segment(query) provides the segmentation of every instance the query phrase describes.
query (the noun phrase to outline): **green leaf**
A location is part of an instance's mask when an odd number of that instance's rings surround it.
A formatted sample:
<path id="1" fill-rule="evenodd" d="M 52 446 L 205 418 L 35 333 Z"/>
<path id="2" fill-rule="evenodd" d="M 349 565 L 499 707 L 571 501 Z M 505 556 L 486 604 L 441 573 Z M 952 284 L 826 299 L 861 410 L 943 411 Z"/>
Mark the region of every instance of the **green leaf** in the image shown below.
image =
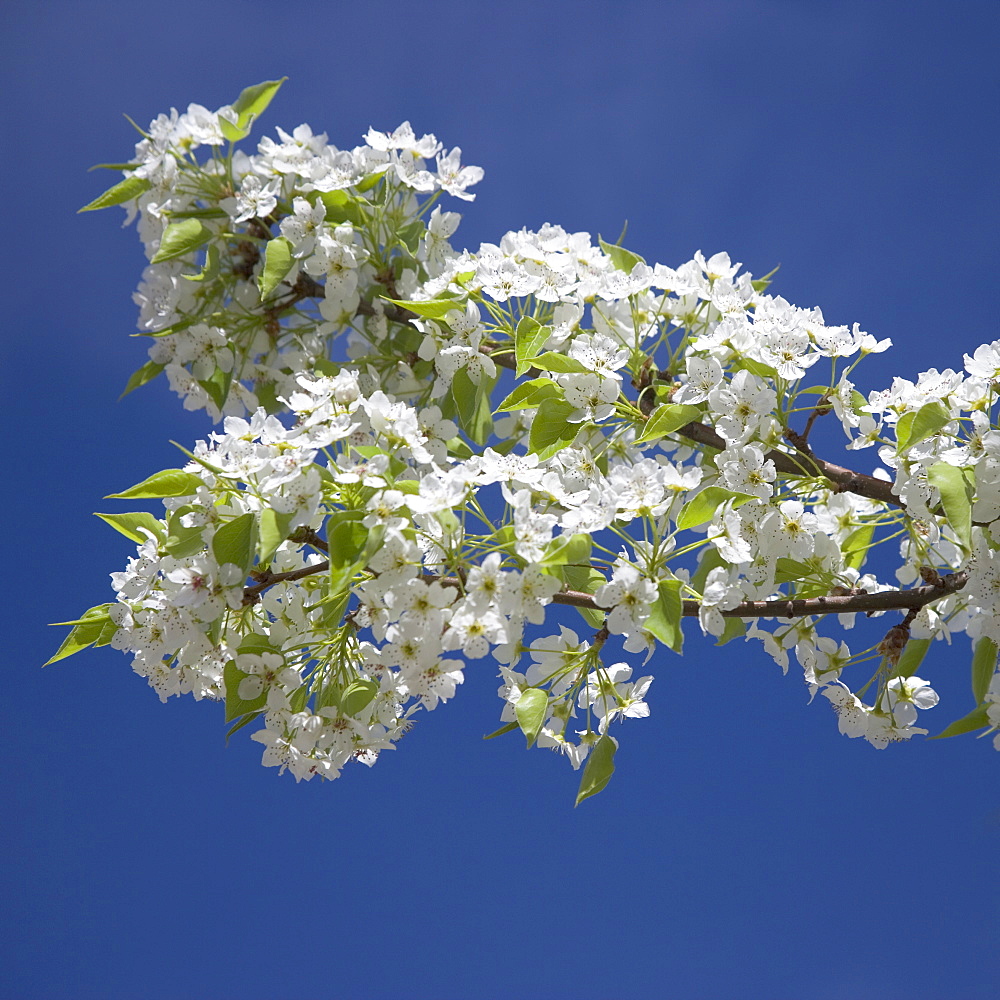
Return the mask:
<path id="1" fill-rule="evenodd" d="M 583 800 L 597 794 L 606 787 L 615 769 L 613 761 L 618 746 L 611 737 L 604 733 L 600 738 L 587 758 L 575 803 L 577 807 Z"/>
<path id="2" fill-rule="evenodd" d="M 126 386 L 119 399 L 123 398 L 136 389 L 147 383 L 160 374 L 164 369 L 166 365 L 148 361 L 130 377 Z"/>
<path id="3" fill-rule="evenodd" d="M 492 413 L 490 409 L 490 394 L 496 380 L 483 375 L 477 384 L 470 377 L 465 367 L 456 372 L 449 391 L 454 403 L 459 425 L 474 442 L 481 445 L 486 443 L 493 429 Z"/>
<path id="4" fill-rule="evenodd" d="M 185 505 L 169 514 L 167 537 L 164 546 L 167 553 L 177 559 L 184 558 L 204 549 L 203 533 L 205 529 L 204 525 L 199 526 L 185 527 L 182 523 L 183 516 L 196 510 L 193 505 Z"/>
<path id="5" fill-rule="evenodd" d="M 157 263 L 178 258 L 194 251 L 202 246 L 212 238 L 212 232 L 197 219 L 187 219 L 180 222 L 168 224 L 162 236 L 158 250 L 150 262 Z"/>
<path id="6" fill-rule="evenodd" d="M 580 428 L 580 424 L 568 422 L 568 418 L 576 409 L 562 398 L 550 398 L 542 402 L 532 423 L 529 434 L 529 452 L 539 454 L 542 459 L 549 457 L 557 451 L 572 444 Z"/>
<path id="7" fill-rule="evenodd" d="M 496 412 L 536 408 L 547 398 L 562 397 L 562 390 L 554 380 L 545 377 L 541 377 L 520 383 L 503 401 L 496 409 Z"/>
<path id="8" fill-rule="evenodd" d="M 363 207 L 369 204 L 365 199 L 355 197 L 342 190 L 319 193 L 319 198 L 323 203 L 326 209 L 326 222 L 333 224 L 349 222 L 357 228 L 362 228 L 368 220 Z"/>
<path id="9" fill-rule="evenodd" d="M 863 524 L 846 537 L 842 548 L 845 566 L 852 569 L 859 570 L 865 562 L 866 556 L 871 544 L 874 531 L 874 523 Z"/>
<path id="10" fill-rule="evenodd" d="M 523 690 L 521 696 L 514 707 L 517 721 L 527 740 L 527 747 L 531 747 L 535 741 L 544 723 L 548 713 L 548 694 L 544 690 L 534 687 L 530 687 Z"/>
<path id="11" fill-rule="evenodd" d="M 228 220 L 229 216 L 224 210 L 218 207 L 206 207 L 202 208 L 189 208 L 182 210 L 172 210 L 165 213 L 171 220 L 177 220 L 187 218 L 199 218 L 222 219 Z"/>
<path id="12" fill-rule="evenodd" d="M 176 469 L 168 469 L 157 473 L 141 482 L 120 493 L 108 495 L 104 499 L 145 499 L 187 496 L 195 494 L 198 488 L 205 484 L 199 476 Z"/>
<path id="13" fill-rule="evenodd" d="M 101 163 L 95 164 L 87 168 L 87 172 L 91 172 L 98 169 L 102 169 L 118 171 L 122 171 L 126 170 L 133 171 L 142 164 L 136 162 L 128 162 L 124 163 Z"/>
<path id="14" fill-rule="evenodd" d="M 223 524 L 216 530 L 212 540 L 212 551 L 219 566 L 229 563 L 235 564 L 246 574 L 252 566 L 257 542 L 257 515 L 249 511 Z"/>
<path id="15" fill-rule="evenodd" d="M 700 492 L 683 506 L 676 520 L 677 529 L 689 529 L 711 521 L 718 507 L 728 501 L 732 501 L 733 509 L 737 508 L 755 497 L 744 493 L 731 491 L 718 486 L 710 486 Z"/>
<path id="16" fill-rule="evenodd" d="M 598 239 L 601 250 L 611 259 L 613 266 L 629 274 L 637 263 L 646 263 L 642 257 L 617 245 L 607 244 L 599 235 Z"/>
<path id="17" fill-rule="evenodd" d="M 159 338 L 169 336 L 187 329 L 196 323 L 205 320 L 217 322 L 223 320 L 223 314 L 219 311 L 206 316 L 193 315 L 155 331 L 142 331 L 129 335 L 133 337 L 142 337 Z"/>
<path id="18" fill-rule="evenodd" d="M 90 609 L 77 621 L 54 623 L 56 625 L 69 625 L 73 627 L 56 652 L 43 666 L 47 666 L 72 655 L 92 645 L 105 645 L 118 629 L 108 612 L 112 604 L 103 604 Z"/>
<path id="19" fill-rule="evenodd" d="M 264 635 L 257 633 L 250 633 L 242 637 L 240 644 L 237 650 L 239 654 L 250 654 L 273 653 L 278 652 L 272 643 L 269 636 Z"/>
<path id="20" fill-rule="evenodd" d="M 607 579 L 595 568 L 591 565 L 590 556 L 592 548 L 592 539 L 589 534 L 579 533 L 571 537 L 564 553 L 566 562 L 556 569 L 556 573 L 564 582 L 568 589 L 592 595 L 599 587 L 607 583 Z M 587 608 L 577 608 L 581 615 L 593 627 L 599 629 L 604 624 L 605 612 Z"/>
<path id="21" fill-rule="evenodd" d="M 268 241 L 265 251 L 265 261 L 263 270 L 258 279 L 258 286 L 260 297 L 262 301 L 269 297 L 293 267 L 292 244 L 285 237 L 277 237 Z"/>
<path id="22" fill-rule="evenodd" d="M 218 475 L 223 475 L 225 470 L 221 467 L 213 464 L 201 457 L 190 451 L 182 445 L 175 441 L 171 440 L 170 443 L 183 453 L 187 457 L 192 461 L 206 469 Z"/>
<path id="23" fill-rule="evenodd" d="M 701 551 L 698 563 L 690 582 L 692 589 L 700 593 L 704 591 L 708 575 L 713 569 L 730 565 L 724 560 L 715 546 L 705 546 Z"/>
<path id="24" fill-rule="evenodd" d="M 338 621 L 349 596 L 349 589 L 356 574 L 365 568 L 365 554 L 369 533 L 361 522 L 366 512 L 362 510 L 341 510 L 333 513 L 327 521 L 327 541 L 329 552 L 330 573 L 328 597 L 324 600 L 331 605 L 328 609 L 331 617 Z"/>
<path id="25" fill-rule="evenodd" d="M 266 704 L 267 693 L 266 689 L 255 699 L 248 701 L 239 697 L 238 690 L 241 681 L 250 675 L 238 669 L 234 661 L 230 660 L 226 663 L 223 674 L 225 693 L 225 721 L 229 722 L 248 714 L 260 711 Z M 252 650 L 244 650 L 241 643 L 240 652 L 248 652 Z"/>
<path id="26" fill-rule="evenodd" d="M 976 643 L 972 663 L 972 690 L 976 703 L 980 705 L 984 700 L 997 667 L 998 648 L 995 642 L 988 637 L 981 637 Z"/>
<path id="27" fill-rule="evenodd" d="M 366 708 L 370 705 L 379 692 L 379 683 L 374 680 L 359 679 L 348 684 L 341 694 L 339 703 L 340 711 L 345 715 L 356 717 Z"/>
<path id="28" fill-rule="evenodd" d="M 490 734 L 483 736 L 483 740 L 490 740 L 515 730 L 519 728 L 518 723 L 515 721 L 505 725 Z"/>
<path id="29" fill-rule="evenodd" d="M 465 310 L 466 304 L 464 300 L 446 299 L 437 299 L 422 301 L 399 300 L 383 297 L 388 301 L 421 317 L 438 320 L 445 318 L 448 313 L 455 310 Z"/>
<path id="30" fill-rule="evenodd" d="M 149 189 L 151 185 L 148 179 L 137 177 L 133 175 L 124 179 L 110 188 L 89 204 L 78 210 L 78 214 L 84 212 L 97 210 L 131 201 Z"/>
<path id="31" fill-rule="evenodd" d="M 698 420 L 701 415 L 701 411 L 698 407 L 687 404 L 663 404 L 656 408 L 651 417 L 646 424 L 640 436 L 636 439 L 636 443 L 657 440 L 687 424 Z"/>
<path id="32" fill-rule="evenodd" d="M 799 582 L 803 581 L 812 574 L 813 570 L 806 564 L 789 558 L 779 557 L 776 562 L 775 583 Z"/>
<path id="33" fill-rule="evenodd" d="M 246 714 L 229 729 L 226 734 L 226 745 L 228 745 L 229 740 L 235 733 L 249 724 L 260 716 L 261 712 L 257 711 Z"/>
<path id="34" fill-rule="evenodd" d="M 587 373 L 592 372 L 582 362 L 558 352 L 549 351 L 527 360 L 530 365 L 542 371 L 549 371 L 559 373 Z"/>
<path id="35" fill-rule="evenodd" d="M 927 653 L 933 640 L 929 639 L 909 639 L 892 674 L 893 677 L 909 677 L 916 673 Z"/>
<path id="36" fill-rule="evenodd" d="M 265 110 L 287 77 L 283 77 L 279 80 L 267 81 L 244 89 L 232 105 L 233 110 L 236 114 L 236 122 L 231 122 L 221 116 L 219 120 L 222 133 L 228 141 L 235 142 L 245 137 L 249 132 L 255 119 Z"/>
<path id="37" fill-rule="evenodd" d="M 682 580 L 665 580 L 658 583 L 659 597 L 652 606 L 650 615 L 641 627 L 649 632 L 659 641 L 677 653 L 681 652 L 683 641 L 681 622 L 683 606 L 681 596 Z"/>
<path id="38" fill-rule="evenodd" d="M 929 485 L 938 489 L 945 515 L 956 536 L 965 550 L 971 552 L 972 507 L 975 491 L 973 470 L 955 467 L 945 462 L 939 462 L 928 468 L 927 477 Z"/>
<path id="39" fill-rule="evenodd" d="M 896 425 L 897 453 L 902 455 L 911 447 L 936 433 L 952 420 L 951 412 L 941 403 L 935 400 L 926 404 L 916 411 L 909 411 L 900 417 Z"/>
<path id="40" fill-rule="evenodd" d="M 735 360 L 731 366 L 731 371 L 735 373 L 741 370 L 748 370 L 753 374 L 761 378 L 775 380 L 779 377 L 775 368 L 764 363 L 747 358 L 741 357 Z"/>
<path id="41" fill-rule="evenodd" d="M 215 244 L 209 244 L 206 250 L 206 261 L 201 271 L 197 274 L 192 275 L 186 274 L 180 275 L 184 279 L 195 282 L 213 281 L 218 275 L 220 270 L 220 260 L 218 248 Z"/>
<path id="42" fill-rule="evenodd" d="M 269 507 L 262 510 L 260 518 L 258 560 L 261 565 L 267 565 L 278 548 L 287 538 L 289 526 L 293 516 L 293 512 L 279 513 Z"/>
<path id="43" fill-rule="evenodd" d="M 929 738 L 936 739 L 949 738 L 993 726 L 987 715 L 987 705 L 982 704 L 960 719 L 952 723 L 941 732 Z"/>
<path id="44" fill-rule="evenodd" d="M 231 374 L 217 367 L 208 379 L 198 381 L 198 385 L 206 391 L 219 410 L 223 409 L 226 400 L 231 386 Z"/>
<path id="45" fill-rule="evenodd" d="M 161 541 L 166 537 L 166 529 L 164 523 L 148 512 L 133 512 L 121 514 L 108 514 L 93 512 L 97 516 L 128 538 L 135 542 L 140 544 L 146 541 L 148 536 L 136 529 L 141 527 L 147 529 L 153 536 Z"/>
<path id="46" fill-rule="evenodd" d="M 715 644 L 718 647 L 726 644 L 736 638 L 743 638 L 746 634 L 746 623 L 741 618 L 731 617 L 726 617 L 724 631 Z"/>
<path id="47" fill-rule="evenodd" d="M 573 539 L 577 537 L 564 534 L 560 534 L 547 543 L 544 550 L 544 554 L 538 565 L 547 569 L 558 571 L 558 567 L 565 565 L 569 560 L 571 554 L 574 550 Z"/>
<path id="48" fill-rule="evenodd" d="M 516 376 L 520 377 L 534 365 L 532 360 L 543 347 L 551 334 L 551 327 L 540 324 L 537 320 L 530 316 L 523 316 L 519 322 L 514 333 L 516 368 Z"/>

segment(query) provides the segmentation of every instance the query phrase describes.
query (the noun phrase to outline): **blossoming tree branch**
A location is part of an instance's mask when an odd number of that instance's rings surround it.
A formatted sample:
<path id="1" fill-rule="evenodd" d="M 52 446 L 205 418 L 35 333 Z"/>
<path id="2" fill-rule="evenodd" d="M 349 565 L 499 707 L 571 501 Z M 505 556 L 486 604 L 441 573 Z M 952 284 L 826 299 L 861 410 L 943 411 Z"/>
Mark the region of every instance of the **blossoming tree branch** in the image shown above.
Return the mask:
<path id="1" fill-rule="evenodd" d="M 167 469 L 111 497 L 164 503 L 162 518 L 142 510 L 97 515 L 137 544 L 136 556 L 111 577 L 116 597 L 77 618 L 51 663 L 93 644 L 123 649 L 163 701 L 180 693 L 223 703 L 230 732 L 254 725 L 265 763 L 302 779 L 337 777 L 351 760 L 372 765 L 420 716 L 452 698 L 466 677 L 498 664 L 502 707 L 496 736 L 517 730 L 532 744 L 560 751 L 581 774 L 577 802 L 603 789 L 612 774 L 620 721 L 647 717 L 651 675 L 635 676 L 661 646 L 680 654 L 688 616 L 710 642 L 756 641 L 786 672 L 794 656 L 809 692 L 833 703 L 841 732 L 881 748 L 929 731 L 915 725 L 939 700 L 921 663 L 955 663 L 931 648 L 971 640 L 971 698 L 953 711 L 941 737 L 1000 729 L 1000 431 L 996 430 L 1000 340 L 964 356 L 964 371 L 932 371 L 864 396 L 852 381 L 862 358 L 891 346 L 853 327 L 827 325 L 820 310 L 794 307 L 720 252 L 672 267 L 647 262 L 621 246 L 549 225 L 459 253 L 451 244 L 460 218 L 442 197 L 467 201 L 484 172 L 405 123 L 391 133 L 370 130 L 358 147 L 341 150 L 305 125 L 241 147 L 282 81 L 247 88 L 231 106 L 160 115 L 142 135 L 120 181 L 84 209 L 123 205 L 149 258 L 134 298 L 150 353 L 127 392 L 163 374 L 186 409 L 203 409 L 220 426 Z M 880 472 L 870 475 L 814 452 L 813 426 L 836 421 L 851 453 L 876 448 Z M 851 646 L 856 617 L 882 619 L 877 635 Z M 876 547 L 892 576 L 880 579 L 868 559 Z"/>

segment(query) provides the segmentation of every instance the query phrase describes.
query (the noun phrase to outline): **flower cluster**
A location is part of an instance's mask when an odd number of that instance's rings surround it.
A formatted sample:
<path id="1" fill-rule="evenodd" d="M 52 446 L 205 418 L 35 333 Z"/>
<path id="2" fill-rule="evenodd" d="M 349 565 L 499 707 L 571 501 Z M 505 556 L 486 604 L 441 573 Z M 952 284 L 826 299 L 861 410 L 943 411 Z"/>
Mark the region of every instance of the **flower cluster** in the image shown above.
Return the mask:
<path id="1" fill-rule="evenodd" d="M 416 714 L 450 700 L 470 667 L 491 656 L 500 665 L 503 724 L 584 767 L 580 799 L 607 784 L 620 721 L 647 716 L 650 682 L 623 659 L 603 665 L 611 649 L 646 659 L 659 644 L 681 652 L 685 616 L 718 641 L 757 640 L 785 671 L 794 652 L 811 697 L 821 692 L 837 711 L 841 732 L 880 747 L 928 731 L 914 725 L 939 697 L 916 672 L 931 647 L 965 632 L 975 641 L 974 709 L 947 734 L 999 727 L 996 669 L 1000 627 L 1000 434 L 996 418 L 1000 341 L 965 355 L 965 372 L 933 371 L 864 397 L 852 380 L 862 358 L 890 347 L 857 327 L 829 325 L 818 308 L 795 308 L 722 252 L 671 268 L 555 225 L 508 233 L 497 243 L 458 253 L 450 244 L 460 217 L 433 204 L 442 193 L 466 200 L 483 173 L 405 123 L 392 134 L 369 130 L 361 147 L 340 151 L 305 125 L 260 141 L 253 155 L 233 149 L 278 83 L 249 88 L 232 107 L 161 116 L 143 137 L 125 179 L 92 206 L 122 203 L 138 225 L 150 261 L 135 299 L 153 347 L 132 388 L 163 372 L 189 408 L 203 408 L 223 426 L 197 445 L 184 468 L 158 474 L 117 497 L 164 500 L 165 514 L 101 515 L 139 545 L 125 572 L 112 574 L 117 601 L 78 619 L 58 658 L 94 642 L 124 649 L 161 698 L 183 693 L 223 701 L 235 729 L 260 718 L 264 760 L 301 778 L 335 777 L 352 757 L 370 765 L 411 727 Z M 819 458 L 810 439 L 814 423 L 832 413 L 853 452 L 874 446 L 881 465 L 869 476 Z M 829 631 L 904 611 L 886 632 L 847 642 Z M 583 618 L 589 639 L 551 616 L 558 605 Z"/>

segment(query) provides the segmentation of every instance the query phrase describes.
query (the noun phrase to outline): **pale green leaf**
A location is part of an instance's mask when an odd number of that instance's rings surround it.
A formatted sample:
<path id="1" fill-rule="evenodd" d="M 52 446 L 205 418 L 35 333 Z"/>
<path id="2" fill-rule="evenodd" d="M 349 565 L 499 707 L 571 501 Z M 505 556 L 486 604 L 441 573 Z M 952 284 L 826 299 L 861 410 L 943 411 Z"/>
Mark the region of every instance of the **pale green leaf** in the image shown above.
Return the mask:
<path id="1" fill-rule="evenodd" d="M 775 380 L 779 377 L 775 368 L 764 363 L 745 357 L 739 357 L 731 364 L 731 371 L 735 373 L 741 370 L 746 370 L 759 377 L 765 379 Z"/>
<path id="2" fill-rule="evenodd" d="M 437 299 L 420 301 L 398 300 L 384 297 L 388 301 L 421 317 L 437 320 L 444 319 L 450 311 L 465 310 L 466 302 L 453 299 Z"/>
<path id="3" fill-rule="evenodd" d="M 165 368 L 164 364 L 148 361 L 139 369 L 133 373 L 119 399 L 123 398 L 136 389 L 147 383 L 160 374 Z"/>
<path id="4" fill-rule="evenodd" d="M 577 807 L 583 800 L 597 794 L 605 788 L 614 772 L 614 756 L 618 746 L 611 737 L 604 733 L 599 739 L 587 758 L 575 803 Z"/>
<path id="5" fill-rule="evenodd" d="M 658 583 L 658 597 L 651 607 L 651 612 L 642 627 L 659 641 L 677 653 L 681 652 L 683 641 L 681 622 L 683 606 L 681 596 L 682 580 L 665 580 Z"/>
<path id="6" fill-rule="evenodd" d="M 261 711 L 247 713 L 241 718 L 227 731 L 225 739 L 227 747 L 230 738 L 237 732 L 252 722 L 260 716 Z"/>
<path id="7" fill-rule="evenodd" d="M 975 472 L 953 466 L 945 462 L 937 462 L 927 470 L 927 480 L 929 485 L 938 489 L 945 515 L 956 536 L 966 551 L 971 551 L 972 505 L 975 490 L 972 482 Z"/>
<path id="8" fill-rule="evenodd" d="M 514 707 L 518 724 L 526 738 L 528 748 L 534 743 L 547 717 L 548 703 L 548 695 L 546 691 L 532 686 L 523 690 L 520 697 Z"/>
<path id="9" fill-rule="evenodd" d="M 701 411 L 698 407 L 687 404 L 664 404 L 657 407 L 646 424 L 640 436 L 636 439 L 636 443 L 657 440 L 682 427 L 699 419 L 701 415 Z"/>
<path id="10" fill-rule="evenodd" d="M 259 531 L 258 550 L 258 560 L 261 565 L 267 565 L 279 546 L 286 540 L 293 513 L 279 513 L 268 507 L 261 511 Z"/>
<path id="11" fill-rule="evenodd" d="M 344 715 L 355 717 L 370 705 L 379 692 L 379 685 L 377 681 L 373 680 L 358 679 L 348 684 L 341 694 L 339 704 L 340 710 Z"/>
<path id="12" fill-rule="evenodd" d="M 364 199 L 353 196 L 342 190 L 335 190 L 328 192 L 320 192 L 319 197 L 326 209 L 326 222 L 332 224 L 349 222 L 357 228 L 363 227 L 367 221 L 363 206 L 370 204 Z"/>
<path id="13" fill-rule="evenodd" d="M 866 523 L 857 528 L 846 538 L 842 548 L 845 566 L 852 569 L 859 570 L 865 562 L 867 553 L 871 545 L 874 529 L 874 523 Z"/>
<path id="14" fill-rule="evenodd" d="M 238 691 L 241 681 L 250 675 L 238 669 L 234 661 L 230 660 L 225 664 L 223 676 L 225 692 L 225 721 L 229 722 L 252 713 L 262 710 L 266 704 L 267 693 L 266 688 L 256 699 L 246 700 L 240 697 Z M 251 650 L 244 650 L 241 644 L 240 652 L 248 652 Z"/>
<path id="15" fill-rule="evenodd" d="M 235 123 L 220 115 L 219 121 L 222 133 L 228 141 L 235 142 L 245 137 L 249 132 L 255 120 L 267 107 L 287 77 L 276 80 L 263 82 L 244 89 L 232 105 L 236 118 Z"/>
<path id="16" fill-rule="evenodd" d="M 218 247 L 214 244 L 209 244 L 206 250 L 206 261 L 201 271 L 195 275 L 184 274 L 180 276 L 188 281 L 199 282 L 212 281 L 218 276 L 220 269 L 220 257 Z"/>
<path id="17" fill-rule="evenodd" d="M 700 492 L 683 506 L 676 520 L 677 529 L 689 529 L 711 521 L 717 509 L 730 500 L 734 509 L 755 498 L 751 495 L 732 491 L 716 486 L 710 486 Z"/>
<path id="18" fill-rule="evenodd" d="M 134 512 L 119 514 L 107 514 L 95 512 L 95 516 L 99 517 L 126 537 L 139 544 L 145 542 L 148 536 L 137 529 L 145 528 L 156 538 L 162 541 L 166 536 L 166 529 L 164 523 L 148 512 Z"/>
<path id="19" fill-rule="evenodd" d="M 510 722 L 491 733 L 483 737 L 484 740 L 488 740 L 496 738 L 500 736 L 518 729 L 519 727 L 517 722 Z"/>
<path id="20" fill-rule="evenodd" d="M 193 505 L 184 505 L 169 514 L 167 537 L 164 546 L 168 554 L 177 559 L 182 559 L 204 549 L 203 534 L 205 530 L 204 526 L 194 526 L 186 527 L 181 523 L 184 515 L 196 509 Z"/>
<path id="21" fill-rule="evenodd" d="M 562 390 L 555 381 L 549 378 L 542 377 L 522 382 L 500 403 L 495 412 L 537 408 L 547 398 L 562 397 Z"/>
<path id="22" fill-rule="evenodd" d="M 518 323 L 514 336 L 515 344 L 516 376 L 520 377 L 533 366 L 533 358 L 544 346 L 551 334 L 551 327 L 542 325 L 531 316 L 523 316 Z"/>
<path id="23" fill-rule="evenodd" d="M 542 371 L 548 371 L 565 374 L 572 373 L 587 373 L 591 371 L 580 361 L 558 352 L 548 351 L 536 357 L 527 360 L 530 365 Z"/>
<path id="24" fill-rule="evenodd" d="M 930 647 L 933 640 L 929 639 L 909 639 L 892 674 L 893 677 L 908 677 L 914 675 L 920 667 Z"/>
<path id="25" fill-rule="evenodd" d="M 734 617 L 725 617 L 724 631 L 715 644 L 717 646 L 723 646 L 734 639 L 746 637 L 746 622 L 740 618 Z"/>
<path id="26" fill-rule="evenodd" d="M 47 666 L 72 655 L 92 645 L 103 645 L 110 641 L 117 627 L 108 614 L 111 604 L 104 604 L 90 609 L 79 619 L 73 622 L 53 623 L 57 625 L 69 625 L 73 626 L 57 651 L 43 666 Z"/>
<path id="27" fill-rule="evenodd" d="M 901 455 L 916 444 L 937 433 L 952 420 L 951 412 L 940 402 L 935 400 L 925 404 L 918 411 L 909 411 L 900 417 L 896 427 L 897 453 Z"/>
<path id="28" fill-rule="evenodd" d="M 176 469 L 168 469 L 157 473 L 141 482 L 120 493 L 108 495 L 104 499 L 143 499 L 176 497 L 192 495 L 205 483 L 199 476 Z"/>
<path id="29" fill-rule="evenodd" d="M 608 244 L 599 235 L 598 239 L 601 250 L 611 259 L 613 265 L 627 274 L 631 272 L 637 263 L 646 263 L 642 257 L 617 245 Z"/>
<path id="30" fill-rule="evenodd" d="M 569 422 L 568 418 L 576 409 L 562 398 L 550 398 L 542 402 L 532 423 L 529 434 L 529 452 L 538 454 L 543 458 L 548 457 L 556 451 L 572 444 L 581 425 Z"/>
<path id="31" fill-rule="evenodd" d="M 270 296 L 293 267 L 292 244 L 285 237 L 277 237 L 268 241 L 265 252 L 265 260 L 264 267 L 258 279 L 258 287 L 261 300 L 265 300 Z"/>
<path id="32" fill-rule="evenodd" d="M 194 251 L 202 246 L 212 238 L 212 232 L 197 219 L 187 219 L 180 222 L 172 223 L 166 227 L 161 238 L 159 248 L 150 263 L 158 263 L 178 258 Z"/>
<path id="33" fill-rule="evenodd" d="M 459 425 L 474 442 L 481 445 L 487 441 L 493 429 L 492 414 L 490 410 L 490 393 L 496 380 L 483 375 L 478 383 L 474 382 L 468 373 L 467 368 L 461 368 L 453 377 L 450 391 L 455 407 Z"/>
<path id="34" fill-rule="evenodd" d="M 217 563 L 221 566 L 228 563 L 235 564 L 245 573 L 252 567 L 257 543 L 257 515 L 249 511 L 223 524 L 216 530 L 212 539 L 212 550 Z"/>
<path id="35" fill-rule="evenodd" d="M 977 640 L 972 661 L 972 691 L 977 705 L 983 702 L 997 667 L 998 647 L 992 639 L 984 636 Z"/>
<path id="36" fill-rule="evenodd" d="M 78 210 L 78 214 L 84 212 L 97 210 L 131 201 L 150 188 L 150 180 L 132 175 L 124 179 L 110 188 L 89 204 Z"/>
<path id="37" fill-rule="evenodd" d="M 991 727 L 991 723 L 987 713 L 987 705 L 981 704 L 965 716 L 949 725 L 941 732 L 929 738 L 934 739 L 948 738 Z"/>

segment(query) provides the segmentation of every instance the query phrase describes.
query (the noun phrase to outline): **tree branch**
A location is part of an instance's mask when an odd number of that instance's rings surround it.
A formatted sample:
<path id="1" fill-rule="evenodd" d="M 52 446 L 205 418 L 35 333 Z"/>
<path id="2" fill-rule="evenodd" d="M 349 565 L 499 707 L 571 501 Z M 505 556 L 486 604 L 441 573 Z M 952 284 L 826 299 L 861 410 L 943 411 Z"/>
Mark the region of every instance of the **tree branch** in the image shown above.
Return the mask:
<path id="1" fill-rule="evenodd" d="M 862 613 L 897 610 L 917 611 L 925 605 L 962 589 L 967 583 L 968 575 L 965 571 L 940 577 L 938 583 L 908 590 L 898 590 L 869 594 L 830 595 L 806 599 L 785 599 L 743 602 L 731 610 L 719 611 L 723 617 L 746 618 L 779 617 L 784 618 L 796 618 L 829 614 Z M 599 611 L 611 610 L 597 604 L 593 596 L 580 591 L 564 590 L 553 595 L 552 603 Z M 422 574 L 425 581 L 461 588 L 460 580 L 435 574 Z M 685 617 L 697 617 L 702 606 L 697 600 L 683 600 L 681 614 Z"/>
<path id="2" fill-rule="evenodd" d="M 777 450 L 770 450 L 764 458 L 773 461 L 777 471 L 790 476 L 823 476 L 833 484 L 836 492 L 850 492 L 869 499 L 903 509 L 906 505 L 891 492 L 892 482 L 875 478 L 818 458 L 807 448 L 793 455 Z M 725 449 L 727 443 L 712 427 L 699 423 L 688 423 L 674 432 L 696 443 L 720 451 Z M 483 353 L 489 354 L 497 364 L 511 370 L 516 370 L 516 361 L 510 354 L 492 353 L 489 348 L 483 348 Z M 539 373 L 532 368 L 527 374 L 533 378 Z"/>

